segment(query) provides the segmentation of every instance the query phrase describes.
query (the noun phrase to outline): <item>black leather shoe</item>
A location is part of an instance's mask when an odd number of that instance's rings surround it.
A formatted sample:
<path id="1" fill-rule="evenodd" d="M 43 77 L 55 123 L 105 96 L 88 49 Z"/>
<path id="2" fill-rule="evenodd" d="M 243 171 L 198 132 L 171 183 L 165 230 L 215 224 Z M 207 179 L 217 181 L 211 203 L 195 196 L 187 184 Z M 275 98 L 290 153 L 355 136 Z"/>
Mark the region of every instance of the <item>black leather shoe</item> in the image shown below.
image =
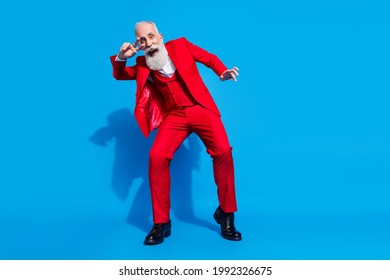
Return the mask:
<path id="1" fill-rule="evenodd" d="M 221 234 L 223 238 L 234 241 L 238 241 L 242 240 L 242 236 L 240 232 L 236 230 L 235 226 L 234 225 L 234 213 L 225 213 L 219 206 L 214 213 L 214 218 L 217 223 L 220 224 L 221 228 Z"/>
<path id="2" fill-rule="evenodd" d="M 145 238 L 144 243 L 146 245 L 155 245 L 159 244 L 163 242 L 165 237 L 169 237 L 171 234 L 171 222 L 170 220 L 166 223 L 160 223 L 154 224 L 153 228 Z"/>

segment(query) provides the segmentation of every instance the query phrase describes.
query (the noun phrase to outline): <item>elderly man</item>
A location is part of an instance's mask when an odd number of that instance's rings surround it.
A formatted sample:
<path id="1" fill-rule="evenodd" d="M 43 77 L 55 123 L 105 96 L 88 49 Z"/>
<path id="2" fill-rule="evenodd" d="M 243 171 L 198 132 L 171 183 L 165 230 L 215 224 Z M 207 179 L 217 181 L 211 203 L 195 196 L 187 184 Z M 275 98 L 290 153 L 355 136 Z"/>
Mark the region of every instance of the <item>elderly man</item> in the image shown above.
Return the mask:
<path id="1" fill-rule="evenodd" d="M 234 179 L 234 168 L 232 154 L 232 149 L 220 117 L 220 113 L 201 77 L 196 66 L 196 62 L 202 63 L 213 70 L 219 77 L 222 82 L 232 78 L 235 82 L 238 75 L 238 68 L 227 69 L 218 57 L 196 46 L 183 37 L 163 44 L 163 35 L 158 32 L 156 25 L 152 22 L 143 21 L 136 24 L 135 33 L 136 39 L 133 44 L 126 42 L 121 46 L 118 54 L 111 57 L 113 68 L 113 76 L 118 80 L 137 80 L 135 117 L 143 133 L 147 137 L 152 130 L 158 128 L 156 136 L 149 155 L 149 179 L 151 194 L 154 226 L 145 239 L 144 245 L 153 245 L 162 243 L 171 233 L 170 206 L 170 173 L 169 166 L 175 152 L 187 137 L 193 132 L 199 136 L 213 160 L 213 169 L 217 190 L 219 205 L 214 214 L 214 218 L 221 228 L 221 236 L 229 240 L 238 241 L 242 239 L 241 233 L 236 230 L 234 223 L 234 214 L 237 210 Z M 144 56 L 137 56 L 135 66 L 126 66 L 127 59 L 135 56 L 140 49 L 144 52 Z"/>

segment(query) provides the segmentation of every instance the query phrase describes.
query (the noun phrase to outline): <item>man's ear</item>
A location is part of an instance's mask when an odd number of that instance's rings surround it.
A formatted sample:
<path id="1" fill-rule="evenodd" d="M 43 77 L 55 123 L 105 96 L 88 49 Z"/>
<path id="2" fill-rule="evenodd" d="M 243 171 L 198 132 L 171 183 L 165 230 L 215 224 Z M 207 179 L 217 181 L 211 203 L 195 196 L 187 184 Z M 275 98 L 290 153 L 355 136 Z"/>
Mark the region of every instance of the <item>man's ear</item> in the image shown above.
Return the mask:
<path id="1" fill-rule="evenodd" d="M 162 33 L 158 34 L 160 35 L 160 39 L 163 41 L 164 41 L 163 38 L 163 34 Z"/>

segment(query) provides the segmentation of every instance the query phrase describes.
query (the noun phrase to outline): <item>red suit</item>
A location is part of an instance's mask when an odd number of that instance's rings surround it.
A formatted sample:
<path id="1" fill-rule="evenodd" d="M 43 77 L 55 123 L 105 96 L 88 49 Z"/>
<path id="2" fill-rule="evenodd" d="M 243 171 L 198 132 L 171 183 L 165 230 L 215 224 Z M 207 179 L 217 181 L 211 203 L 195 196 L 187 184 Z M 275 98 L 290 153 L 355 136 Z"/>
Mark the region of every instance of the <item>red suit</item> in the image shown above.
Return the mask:
<path id="1" fill-rule="evenodd" d="M 154 223 L 165 223 L 169 220 L 170 202 L 170 175 L 169 166 L 175 152 L 187 137 L 193 132 L 197 134 L 206 146 L 208 152 L 213 159 L 214 178 L 218 188 L 218 198 L 220 206 L 224 212 L 237 212 L 234 182 L 234 169 L 231 148 L 224 127 L 220 118 L 220 113 L 201 77 L 196 66 L 197 61 L 210 68 L 219 76 L 228 68 L 216 56 L 194 45 L 184 38 L 169 41 L 165 45 L 169 56 L 176 69 L 175 75 L 171 78 L 160 76 L 157 71 L 151 71 L 148 67 L 144 56 L 137 57 L 135 66 L 126 66 L 126 62 L 115 61 L 116 56 L 111 57 L 113 68 L 113 76 L 119 80 L 137 80 L 135 117 L 143 133 L 147 137 L 152 130 L 159 128 L 154 142 L 150 152 L 149 165 L 149 177 L 152 199 Z M 153 83 L 147 78 L 152 77 Z"/>

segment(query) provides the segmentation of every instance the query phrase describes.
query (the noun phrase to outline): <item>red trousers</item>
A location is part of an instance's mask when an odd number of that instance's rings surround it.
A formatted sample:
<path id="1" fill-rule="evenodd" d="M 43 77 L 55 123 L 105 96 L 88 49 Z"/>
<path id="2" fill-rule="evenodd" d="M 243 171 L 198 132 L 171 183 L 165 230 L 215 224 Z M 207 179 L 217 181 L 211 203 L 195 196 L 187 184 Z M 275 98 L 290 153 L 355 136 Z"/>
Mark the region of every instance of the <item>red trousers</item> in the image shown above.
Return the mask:
<path id="1" fill-rule="evenodd" d="M 232 154 L 232 149 L 228 141 L 227 135 L 221 120 L 216 114 L 198 105 L 189 107 L 185 107 L 166 116 L 157 133 L 149 155 L 149 177 L 152 201 L 154 223 L 166 223 L 170 218 L 170 163 L 175 152 L 189 135 L 193 132 L 197 134 L 207 148 L 207 153 L 213 158 L 213 165 L 214 177 L 217 187 L 217 191 L 219 204 L 223 211 L 228 212 L 233 212 L 237 211 L 234 181 L 234 168 Z"/>

